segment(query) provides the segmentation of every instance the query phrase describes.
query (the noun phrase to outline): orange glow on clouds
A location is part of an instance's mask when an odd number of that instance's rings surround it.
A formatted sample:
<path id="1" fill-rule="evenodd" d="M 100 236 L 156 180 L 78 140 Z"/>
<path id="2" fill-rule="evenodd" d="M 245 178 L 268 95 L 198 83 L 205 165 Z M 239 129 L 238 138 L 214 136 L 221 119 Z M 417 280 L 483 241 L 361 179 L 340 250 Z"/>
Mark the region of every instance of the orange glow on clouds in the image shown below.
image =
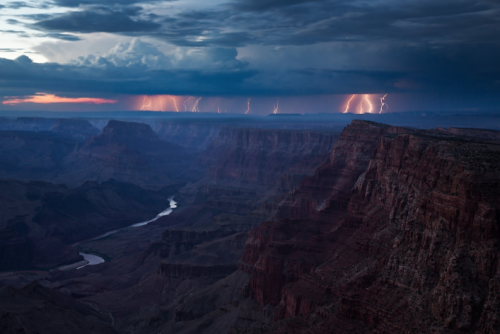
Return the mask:
<path id="1" fill-rule="evenodd" d="M 52 104 L 53 103 L 76 103 L 95 104 L 99 104 L 116 103 L 119 101 L 109 99 L 84 97 L 78 98 L 72 98 L 60 97 L 53 94 L 38 93 L 35 95 L 33 95 L 26 98 L 17 98 L 9 97 L 9 99 L 2 102 L 2 104 L 7 105 L 15 105 L 25 103 Z"/>

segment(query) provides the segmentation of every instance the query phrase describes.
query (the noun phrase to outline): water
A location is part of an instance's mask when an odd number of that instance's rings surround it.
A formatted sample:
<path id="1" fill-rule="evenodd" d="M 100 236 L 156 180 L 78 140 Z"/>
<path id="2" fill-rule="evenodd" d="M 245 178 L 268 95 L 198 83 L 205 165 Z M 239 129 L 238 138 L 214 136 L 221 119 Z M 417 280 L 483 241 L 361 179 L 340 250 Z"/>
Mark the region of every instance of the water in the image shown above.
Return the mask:
<path id="1" fill-rule="evenodd" d="M 169 198 L 170 203 L 170 207 L 160 213 L 154 218 L 150 220 L 143 222 L 134 224 L 129 227 L 138 227 L 146 225 L 157 220 L 161 217 L 168 215 L 174 210 L 171 210 L 177 207 L 177 202 L 174 201 L 172 196 L 171 198 Z"/>
<path id="2" fill-rule="evenodd" d="M 79 254 L 83 256 L 86 261 L 88 261 L 88 263 L 79 267 L 78 267 L 75 269 L 80 269 L 88 265 L 96 265 L 104 262 L 106 261 L 102 258 L 96 255 L 92 254 L 88 254 L 80 252 Z"/>
<path id="3" fill-rule="evenodd" d="M 168 215 L 174 211 L 171 209 L 177 208 L 177 202 L 173 201 L 173 196 L 169 198 L 170 203 L 170 207 L 165 210 L 161 212 L 154 218 L 150 220 L 143 222 L 137 223 L 125 228 L 109 231 L 104 234 L 97 237 L 91 240 L 97 240 L 113 234 L 117 232 L 127 228 L 144 226 L 159 219 L 161 217 Z M 78 267 L 75 269 L 81 269 L 88 265 L 96 265 L 105 262 L 105 260 L 97 255 L 91 254 L 82 253 L 78 253 L 83 256 L 88 263 L 84 265 Z"/>
<path id="4" fill-rule="evenodd" d="M 178 208 L 176 204 L 178 203 L 173 200 L 173 196 L 169 198 L 170 206 L 170 207 L 163 211 L 159 213 L 156 217 L 152 219 L 147 221 L 134 224 L 127 227 L 115 230 L 109 231 L 102 235 L 98 236 L 91 240 L 98 240 L 118 232 L 124 229 L 132 227 L 137 227 L 144 226 L 159 219 L 161 217 L 168 215 L 174 210 L 171 209 Z"/>

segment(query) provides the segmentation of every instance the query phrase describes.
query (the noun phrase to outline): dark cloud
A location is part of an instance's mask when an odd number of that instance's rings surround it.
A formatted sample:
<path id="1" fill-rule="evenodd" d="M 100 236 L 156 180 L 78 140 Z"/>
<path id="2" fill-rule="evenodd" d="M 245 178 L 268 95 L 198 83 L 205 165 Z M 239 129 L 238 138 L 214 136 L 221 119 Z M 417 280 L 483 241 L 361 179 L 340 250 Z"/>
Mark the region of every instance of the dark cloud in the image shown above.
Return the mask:
<path id="1" fill-rule="evenodd" d="M 73 93 L 84 95 L 119 94 L 160 94 L 165 93 L 183 95 L 202 93 L 209 95 L 237 93 L 245 80 L 255 75 L 255 71 L 245 70 L 212 71 L 192 70 L 148 70 L 142 66 L 122 67 L 115 66 L 104 59 L 95 61 L 102 66 L 63 65 L 52 63 L 33 63 L 25 55 L 16 60 L 0 59 L 0 89 L 12 95 L 29 95 L 39 91 Z"/>
<path id="2" fill-rule="evenodd" d="M 26 38 L 31 36 L 25 31 L 17 30 L 0 30 L 0 33 L 12 34 L 16 34 L 17 36 L 21 38 Z"/>
<path id="3" fill-rule="evenodd" d="M 0 48 L 0 52 L 17 52 L 22 51 L 22 49 L 16 48 Z"/>
<path id="4" fill-rule="evenodd" d="M 9 24 L 15 25 L 21 23 L 17 20 L 13 19 L 8 19 L 5 21 Z"/>
<path id="5" fill-rule="evenodd" d="M 46 37 L 53 38 L 66 41 L 77 41 L 81 40 L 81 38 L 77 36 L 68 34 L 58 33 L 52 32 L 48 32 L 50 33 L 41 34 L 36 36 L 42 37 Z"/>
<path id="6" fill-rule="evenodd" d="M 134 7 L 129 7 L 113 9 L 100 6 L 96 7 L 87 8 L 82 11 L 70 12 L 49 18 L 37 22 L 32 26 L 42 30 L 85 33 L 98 32 L 121 33 L 144 32 L 157 30 L 160 26 L 158 23 L 151 22 L 139 19 L 131 18 L 139 13 L 140 8 Z"/>
<path id="7" fill-rule="evenodd" d="M 188 10 L 170 15 L 161 15 L 164 11 L 153 12 L 148 6 L 139 7 L 137 1 L 55 0 L 56 5 L 71 7 L 80 6 L 79 10 L 51 16 L 31 16 L 35 28 L 56 38 L 71 40 L 78 38 L 69 33 L 110 32 L 161 39 L 191 53 L 180 60 L 171 59 L 157 50 L 138 41 L 118 47 L 104 57 L 89 56 L 80 58 L 70 65 L 9 63 L 6 59 L 0 62 L 1 85 L 12 84 L 11 89 L 23 90 L 38 87 L 75 93 L 81 91 L 121 94 L 153 94 L 158 93 L 212 95 L 250 95 L 254 94 L 271 95 L 357 93 L 381 92 L 392 93 L 481 94 L 500 94 L 500 2 L 495 0 L 458 0 L 454 1 L 418 0 L 314 0 L 234 0 L 226 4 L 202 10 Z M 257 59 L 256 64 L 249 64 L 237 57 L 236 47 L 258 48 L 268 52 L 263 56 L 254 52 L 248 59 Z M 9 75 L 13 67 L 22 73 L 25 81 Z M 264 57 L 272 58 L 264 67 L 258 67 L 265 62 Z M 22 24 L 12 19 L 12 24 Z"/>
<path id="8" fill-rule="evenodd" d="M 174 16 L 162 16 L 151 12 L 147 17 L 141 7 L 127 5 L 135 1 L 120 1 L 120 5 L 98 1 L 76 1 L 64 0 L 64 5 L 77 4 L 86 4 L 81 11 L 68 13 L 53 17 L 31 17 L 38 22 L 33 26 L 43 30 L 87 33 L 92 32 L 112 32 L 130 34 L 140 34 L 163 39 L 173 44 L 181 46 L 210 47 L 216 46 L 227 47 L 239 47 L 247 45 L 309 45 L 328 42 L 379 41 L 409 44 L 422 43 L 445 44 L 453 43 L 486 42 L 500 43 L 497 37 L 500 30 L 500 3 L 491 1 L 458 0 L 451 3 L 441 1 L 419 0 L 401 2 L 397 0 L 374 1 L 338 0 L 241 0 L 205 10 L 187 11 L 179 13 Z"/>
<path id="9" fill-rule="evenodd" d="M 68 7 L 76 7 L 88 5 L 129 5 L 139 3 L 145 3 L 149 2 L 152 3 L 156 2 L 160 2 L 160 0 L 58 0 L 54 0 L 54 3 L 59 6 Z M 174 0 L 161 0 L 162 2 L 169 1 L 176 1 Z"/>
<path id="10" fill-rule="evenodd" d="M 17 9 L 25 7 L 30 8 L 34 7 L 32 5 L 27 3 L 23 1 L 14 1 L 16 2 L 11 2 L 7 3 L 7 8 Z"/>
<path id="11" fill-rule="evenodd" d="M 5 5 L 0 5 L 0 8 L 21 9 L 19 8 L 33 8 L 46 9 L 51 7 L 52 6 L 50 3 L 46 2 L 41 2 L 31 3 L 23 1 L 11 1 L 13 2 L 9 2 Z"/>
<path id="12" fill-rule="evenodd" d="M 166 94 L 189 95 L 237 95 L 241 96 L 264 95 L 270 96 L 328 94 L 379 93 L 485 94 L 495 94 L 499 93 L 500 65 L 478 64 L 478 59 L 485 59 L 495 63 L 494 57 L 488 58 L 461 48 L 446 51 L 421 49 L 406 47 L 386 49 L 376 56 L 387 62 L 361 68 L 345 69 L 306 68 L 291 70 L 286 68 L 262 71 L 252 69 L 237 59 L 237 50 L 222 48 L 201 48 L 198 55 L 191 52 L 189 57 L 173 66 L 165 56 L 149 44 L 138 41 L 117 46 L 107 57 L 90 56 L 68 65 L 49 63 L 42 64 L 32 63 L 25 57 L 16 61 L 0 59 L 0 89 L 15 91 L 17 96 L 39 91 L 56 93 L 61 92 L 86 95 L 93 94 Z M 500 51 L 491 45 L 483 51 L 497 56 Z M 363 57 L 376 57 L 369 54 Z M 399 64 L 393 61 L 398 58 Z"/>
<path id="13" fill-rule="evenodd" d="M 155 17 L 155 21 L 163 23 L 161 28 L 151 34 L 156 37 L 162 38 L 176 45 L 185 46 L 238 46 L 258 44 L 263 45 L 308 45 L 336 41 L 372 41 L 376 40 L 407 44 L 414 43 L 462 43 L 482 41 L 498 42 L 497 34 L 500 30 L 500 5 L 490 2 L 470 0 L 460 0 L 453 3 L 426 0 L 405 2 L 395 1 L 375 1 L 367 2 L 340 0 L 332 1 L 325 0 L 311 1 L 298 0 L 292 1 L 277 0 L 273 1 L 259 1 L 241 0 L 215 10 L 189 11 L 169 17 Z"/>
<path id="14" fill-rule="evenodd" d="M 300 4 L 315 2 L 323 2 L 326 0 L 242 0 L 230 3 L 230 6 L 238 10 L 251 11 L 260 11 L 283 7 L 288 7 Z"/>

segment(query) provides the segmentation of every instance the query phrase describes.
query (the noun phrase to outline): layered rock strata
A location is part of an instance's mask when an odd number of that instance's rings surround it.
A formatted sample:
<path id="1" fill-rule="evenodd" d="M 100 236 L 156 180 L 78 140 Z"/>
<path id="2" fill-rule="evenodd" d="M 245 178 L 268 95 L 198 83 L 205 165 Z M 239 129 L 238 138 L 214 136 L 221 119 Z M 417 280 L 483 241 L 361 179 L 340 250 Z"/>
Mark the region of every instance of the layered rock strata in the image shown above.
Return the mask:
<path id="1" fill-rule="evenodd" d="M 230 182 L 231 184 L 244 186 L 248 184 L 270 186 L 276 185 L 276 181 L 286 172 L 291 170 L 296 174 L 307 174 L 310 170 L 310 166 L 304 162 L 313 159 L 326 152 L 330 151 L 338 136 L 337 134 L 308 131 L 254 129 L 223 127 L 218 137 L 211 143 L 203 154 L 198 159 L 198 164 L 211 165 L 208 173 L 208 177 L 218 183 Z"/>
<path id="2" fill-rule="evenodd" d="M 342 134 L 335 146 L 328 166 L 322 166 L 314 176 L 304 180 L 295 192 L 303 198 L 317 196 L 316 188 L 322 196 L 305 204 L 298 200 L 288 204 L 292 218 L 264 223 L 251 231 L 239 268 L 251 274 L 250 285 L 254 298 L 263 305 L 275 305 L 274 324 L 266 329 L 272 332 L 335 332 L 339 333 L 368 332 L 386 333 L 459 332 L 496 333 L 500 328 L 499 298 L 500 196 L 500 143 L 456 135 L 396 128 L 367 122 L 354 122 Z"/>
<path id="3" fill-rule="evenodd" d="M 112 120 L 105 126 L 100 134 L 90 138 L 66 157 L 63 162 L 64 173 L 60 174 L 57 179 L 68 184 L 77 184 L 83 180 L 104 181 L 111 178 L 152 188 L 158 188 L 177 183 L 177 177 L 189 167 L 194 159 L 193 152 L 180 146 L 160 140 L 148 125 L 140 123 L 124 122 Z"/>

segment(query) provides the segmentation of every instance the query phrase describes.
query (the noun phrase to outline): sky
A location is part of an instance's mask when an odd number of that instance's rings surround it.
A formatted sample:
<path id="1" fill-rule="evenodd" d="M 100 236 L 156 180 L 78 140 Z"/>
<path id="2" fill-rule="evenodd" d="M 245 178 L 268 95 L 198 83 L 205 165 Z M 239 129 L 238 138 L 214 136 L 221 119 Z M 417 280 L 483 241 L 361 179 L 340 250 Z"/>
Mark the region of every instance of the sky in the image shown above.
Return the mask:
<path id="1" fill-rule="evenodd" d="M 374 113 L 414 111 L 465 111 L 469 112 L 500 111 L 500 0 L 183 0 L 162 1 L 148 0 L 32 0 L 20 1 L 0 0 L 0 110 L 104 111 L 119 110 L 200 111 L 255 114 L 335 112 Z"/>

